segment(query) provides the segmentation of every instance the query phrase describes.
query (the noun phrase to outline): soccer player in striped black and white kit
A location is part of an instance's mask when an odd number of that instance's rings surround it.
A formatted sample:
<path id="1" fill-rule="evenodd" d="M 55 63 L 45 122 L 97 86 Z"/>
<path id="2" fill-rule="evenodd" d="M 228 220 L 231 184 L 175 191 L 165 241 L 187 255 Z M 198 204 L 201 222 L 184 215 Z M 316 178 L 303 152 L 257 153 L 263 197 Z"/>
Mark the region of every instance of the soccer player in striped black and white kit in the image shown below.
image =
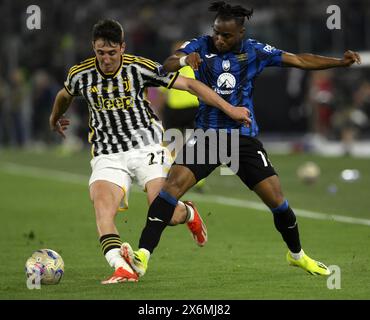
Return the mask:
<path id="1" fill-rule="evenodd" d="M 248 125 L 250 121 L 247 110 L 242 107 L 234 108 L 201 82 L 179 76 L 178 72 L 164 73 L 161 65 L 146 58 L 126 54 L 123 29 L 119 23 L 113 20 L 101 20 L 94 26 L 92 43 L 95 55 L 70 69 L 63 88 L 57 93 L 50 119 L 50 128 L 65 137 L 64 132 L 70 123 L 64 116 L 75 96 L 81 96 L 86 100 L 89 110 L 89 141 L 92 145 L 91 175 L 89 183 L 91 199 L 94 205 L 97 228 L 103 253 L 109 263 L 115 270 L 112 276 L 101 283 L 105 284 L 139 280 L 138 276 L 121 256 L 120 250 L 122 242 L 114 222 L 118 209 L 127 209 L 130 186 L 134 179 L 146 192 L 149 205 L 155 199 L 161 189 L 171 164 L 171 158 L 167 149 L 162 146 L 162 129 L 146 98 L 146 87 L 163 86 L 188 91 L 196 95 L 208 104 L 220 109 L 234 119 Z M 190 203 L 178 203 L 173 218 L 165 222 L 172 225 L 186 222 L 198 245 L 203 246 L 207 240 L 206 229 L 194 205 Z"/>

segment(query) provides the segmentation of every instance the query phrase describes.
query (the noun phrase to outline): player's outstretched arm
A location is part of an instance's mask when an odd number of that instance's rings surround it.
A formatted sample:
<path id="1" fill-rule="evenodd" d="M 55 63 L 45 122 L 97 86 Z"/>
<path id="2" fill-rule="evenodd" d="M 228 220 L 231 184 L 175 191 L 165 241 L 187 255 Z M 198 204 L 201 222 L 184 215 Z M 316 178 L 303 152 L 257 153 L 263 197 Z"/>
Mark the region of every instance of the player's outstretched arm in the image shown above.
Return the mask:
<path id="1" fill-rule="evenodd" d="M 282 55 L 282 61 L 284 66 L 293 67 L 308 70 L 319 70 L 338 67 L 349 67 L 354 63 L 361 64 L 361 59 L 359 54 L 348 49 L 344 54 L 343 59 L 322 56 L 311 54 L 306 53 L 302 54 L 295 54 L 284 52 Z"/>
<path id="2" fill-rule="evenodd" d="M 184 53 L 180 52 L 176 52 L 175 54 L 171 56 L 166 59 L 163 65 L 164 70 L 168 72 L 172 72 L 177 71 L 186 65 L 188 65 L 194 70 L 198 70 L 200 64 L 201 64 L 202 60 L 200 56 L 197 52 L 193 52 L 188 55 Z"/>
<path id="3" fill-rule="evenodd" d="M 58 93 L 56 96 L 51 114 L 49 120 L 50 129 L 59 133 L 64 139 L 65 137 L 64 132 L 67 128 L 70 122 L 67 118 L 66 120 L 63 116 L 69 107 L 73 100 L 73 96 L 68 93 L 64 87 Z"/>
<path id="4" fill-rule="evenodd" d="M 249 117 L 249 110 L 245 107 L 242 106 L 238 107 L 233 106 L 226 101 L 211 89 L 200 81 L 180 76 L 179 75 L 173 86 L 173 88 L 187 91 L 192 94 L 196 95 L 199 99 L 203 100 L 207 105 L 214 106 L 222 111 L 234 120 L 244 124 L 248 127 L 251 123 L 251 119 Z"/>

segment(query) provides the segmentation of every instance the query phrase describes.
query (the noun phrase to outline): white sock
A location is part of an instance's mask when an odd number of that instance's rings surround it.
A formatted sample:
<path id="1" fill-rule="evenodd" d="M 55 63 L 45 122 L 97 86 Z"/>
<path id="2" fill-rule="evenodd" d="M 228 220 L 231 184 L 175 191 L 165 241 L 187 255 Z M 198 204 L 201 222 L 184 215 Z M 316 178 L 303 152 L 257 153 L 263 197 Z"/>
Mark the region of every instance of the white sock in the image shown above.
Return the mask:
<path id="1" fill-rule="evenodd" d="M 120 253 L 120 248 L 116 248 L 109 250 L 105 255 L 105 257 L 110 266 L 114 268 L 115 270 L 119 268 L 120 267 L 122 267 L 128 271 L 132 273 L 133 273 L 133 270 L 132 269 L 122 257 Z"/>
<path id="2" fill-rule="evenodd" d="M 298 260 L 303 257 L 304 253 L 305 252 L 301 249 L 302 250 L 298 253 L 292 253 L 290 250 L 290 254 L 291 256 L 294 260 Z"/>
<path id="3" fill-rule="evenodd" d="M 148 251 L 148 250 L 144 248 L 140 248 L 139 251 L 143 252 L 145 255 L 148 261 L 150 259 L 150 255 L 151 255 L 150 251 Z"/>
<path id="4" fill-rule="evenodd" d="M 190 206 L 183 203 L 185 206 L 188 214 L 189 211 L 190 215 L 191 216 L 189 216 L 187 221 L 185 222 L 192 222 L 194 219 L 194 209 Z"/>

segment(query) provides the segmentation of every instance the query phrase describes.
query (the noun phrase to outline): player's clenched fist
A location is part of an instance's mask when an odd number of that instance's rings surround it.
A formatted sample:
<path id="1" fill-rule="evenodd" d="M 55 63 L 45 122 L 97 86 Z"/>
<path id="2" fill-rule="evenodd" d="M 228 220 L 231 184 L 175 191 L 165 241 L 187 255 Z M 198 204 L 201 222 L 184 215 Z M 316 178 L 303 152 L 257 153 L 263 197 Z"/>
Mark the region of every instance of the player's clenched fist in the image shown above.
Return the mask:
<path id="1" fill-rule="evenodd" d="M 356 52 L 349 50 L 347 50 L 344 54 L 344 56 L 342 60 L 344 62 L 345 66 L 349 66 L 356 62 L 357 64 L 361 64 L 361 60 L 360 55 Z"/>
<path id="2" fill-rule="evenodd" d="M 249 127 L 252 122 L 249 116 L 250 116 L 250 112 L 249 111 L 246 107 L 240 106 L 236 107 L 232 107 L 228 112 L 229 117 L 230 117 L 234 120 L 244 124 L 245 126 Z"/>

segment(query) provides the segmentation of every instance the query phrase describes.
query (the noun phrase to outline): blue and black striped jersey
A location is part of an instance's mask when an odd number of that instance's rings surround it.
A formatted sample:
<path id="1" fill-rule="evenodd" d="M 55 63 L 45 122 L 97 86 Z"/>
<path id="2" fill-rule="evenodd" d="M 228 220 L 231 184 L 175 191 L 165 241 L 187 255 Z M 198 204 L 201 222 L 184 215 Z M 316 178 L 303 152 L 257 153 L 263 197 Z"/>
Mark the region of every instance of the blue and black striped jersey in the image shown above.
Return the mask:
<path id="1" fill-rule="evenodd" d="M 211 36 L 203 36 L 184 43 L 178 51 L 188 54 L 192 52 L 198 52 L 202 60 L 199 70 L 195 72 L 195 78 L 210 87 L 232 105 L 237 106 L 246 106 L 251 112 L 252 125 L 248 128 L 233 120 L 217 108 L 206 105 L 204 102 L 200 101 L 199 109 L 196 118 L 196 127 L 204 129 L 233 129 L 240 128 L 240 134 L 248 136 L 256 136 L 258 133 L 258 126 L 254 115 L 253 94 L 254 79 L 265 67 L 272 66 L 281 66 L 282 56 L 282 51 L 271 46 L 252 39 L 246 39 L 242 41 L 240 48 L 237 52 L 220 53 L 215 49 Z"/>

